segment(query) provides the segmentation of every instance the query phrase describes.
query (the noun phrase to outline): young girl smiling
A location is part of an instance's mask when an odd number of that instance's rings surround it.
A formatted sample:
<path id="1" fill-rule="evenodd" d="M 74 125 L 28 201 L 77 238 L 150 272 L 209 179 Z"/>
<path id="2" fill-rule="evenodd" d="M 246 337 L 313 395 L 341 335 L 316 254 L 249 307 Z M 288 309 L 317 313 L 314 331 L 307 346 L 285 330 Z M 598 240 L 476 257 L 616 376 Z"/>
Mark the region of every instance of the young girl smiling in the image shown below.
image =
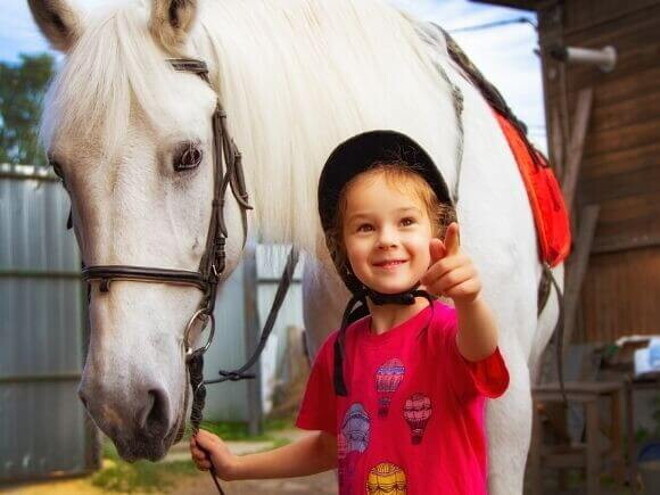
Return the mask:
<path id="1" fill-rule="evenodd" d="M 219 438 L 201 430 L 191 441 L 191 453 L 200 470 L 213 467 L 220 478 L 227 480 L 302 476 L 338 467 L 340 494 L 485 494 L 487 465 L 484 423 L 484 399 L 499 397 L 508 387 L 509 375 L 497 345 L 498 330 L 491 311 L 481 296 L 481 284 L 476 268 L 460 247 L 458 223 L 452 222 L 454 211 L 445 184 L 428 154 L 411 138 L 393 131 L 372 131 L 352 138 L 338 146 L 325 164 L 319 183 L 319 210 L 328 248 L 336 267 L 353 296 L 345 312 L 341 328 L 328 337 L 316 356 L 296 423 L 298 427 L 315 432 L 297 442 L 269 452 L 238 457 L 231 454 Z M 452 300 L 453 307 L 435 299 L 438 295 Z"/>

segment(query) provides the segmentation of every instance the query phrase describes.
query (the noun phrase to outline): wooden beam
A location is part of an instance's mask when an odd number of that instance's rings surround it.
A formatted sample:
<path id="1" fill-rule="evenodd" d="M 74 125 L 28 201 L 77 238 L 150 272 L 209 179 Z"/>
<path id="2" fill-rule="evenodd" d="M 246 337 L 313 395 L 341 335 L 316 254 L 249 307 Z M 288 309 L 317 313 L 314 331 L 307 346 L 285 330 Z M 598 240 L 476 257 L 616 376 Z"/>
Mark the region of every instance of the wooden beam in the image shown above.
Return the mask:
<path id="1" fill-rule="evenodd" d="M 532 11 L 538 8 L 539 0 L 470 0 L 471 2 L 487 4 L 520 9 Z"/>
<path id="2" fill-rule="evenodd" d="M 591 108 L 593 99 L 593 92 L 592 88 L 587 88 L 580 91 L 577 100 L 577 106 L 574 118 L 574 123 L 567 152 L 566 155 L 564 177 L 562 188 L 568 210 L 570 213 L 574 202 L 580 166 L 582 159 L 587 128 L 591 112 Z"/>
<path id="3" fill-rule="evenodd" d="M 564 169 L 564 163 L 563 142 L 559 110 L 555 107 L 553 107 L 551 115 L 551 132 L 550 137 L 551 145 L 550 149 L 551 153 L 552 163 L 557 178 L 563 177 Z"/>
<path id="4" fill-rule="evenodd" d="M 574 250 L 567 266 L 566 287 L 564 297 L 564 326 L 563 345 L 564 353 L 570 344 L 575 325 L 575 320 L 581 288 L 587 269 L 600 209 L 600 205 L 589 205 L 582 209 L 580 213 L 580 217 L 578 235 Z"/>

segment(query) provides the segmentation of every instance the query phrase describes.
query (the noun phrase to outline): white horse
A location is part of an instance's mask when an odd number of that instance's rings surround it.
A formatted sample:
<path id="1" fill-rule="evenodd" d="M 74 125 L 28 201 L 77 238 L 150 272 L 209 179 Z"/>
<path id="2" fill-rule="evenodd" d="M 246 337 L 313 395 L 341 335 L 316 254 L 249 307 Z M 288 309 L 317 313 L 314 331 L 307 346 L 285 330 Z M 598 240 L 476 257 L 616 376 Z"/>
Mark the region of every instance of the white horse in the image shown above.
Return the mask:
<path id="1" fill-rule="evenodd" d="M 501 331 L 501 348 L 511 372 L 511 385 L 505 396 L 488 404 L 489 492 L 498 495 L 521 493 L 531 426 L 530 376 L 558 315 L 554 297 L 539 320 L 537 316 L 537 289 L 541 275 L 533 220 L 523 184 L 509 147 L 484 99 L 451 62 L 442 38 L 422 42 L 424 26 L 379 0 L 153 0 L 120 7 L 86 19 L 66 0 L 29 0 L 34 18 L 52 45 L 66 54 L 64 64 L 50 87 L 41 130 L 50 158 L 62 174 L 72 202 L 74 227 L 86 265 L 135 265 L 196 270 L 204 248 L 211 209 L 212 155 L 211 117 L 218 95 L 227 111 L 230 130 L 243 154 L 247 184 L 255 209 L 249 227 L 264 242 L 291 243 L 311 254 L 304 276 L 306 325 L 315 346 L 336 326 L 347 297 L 325 250 L 317 217 L 316 188 L 321 166 L 332 149 L 347 137 L 369 129 L 395 129 L 410 135 L 430 152 L 451 190 L 460 183 L 457 208 L 464 245 L 481 272 L 485 296 L 496 312 Z M 183 328 L 202 298 L 198 289 L 165 284 L 115 281 L 112 290 L 102 294 L 95 283 L 90 303 L 91 341 L 79 393 L 96 424 L 113 439 L 124 459 L 160 459 L 178 437 L 185 421 L 188 390 L 182 350 Z M 225 214 L 229 231 L 226 278 L 242 255 L 243 235 L 239 206 L 229 194 Z M 165 59 L 173 57 L 201 58 L 209 64 L 212 88 L 194 75 L 174 71 Z M 175 171 L 181 149 L 192 147 L 204 153 L 201 164 L 193 170 Z M 452 85 L 464 94 L 464 111 L 460 117 L 453 104 Z"/>

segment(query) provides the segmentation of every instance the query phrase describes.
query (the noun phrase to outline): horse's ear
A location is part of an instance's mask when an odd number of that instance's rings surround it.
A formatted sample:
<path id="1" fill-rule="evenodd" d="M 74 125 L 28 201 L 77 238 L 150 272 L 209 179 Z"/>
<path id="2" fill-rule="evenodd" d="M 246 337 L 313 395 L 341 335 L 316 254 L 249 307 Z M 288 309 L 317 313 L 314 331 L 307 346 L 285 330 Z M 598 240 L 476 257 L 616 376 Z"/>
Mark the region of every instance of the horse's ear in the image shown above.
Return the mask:
<path id="1" fill-rule="evenodd" d="M 188 33 L 193 26 L 197 11 L 197 0 L 153 0 L 153 4 L 150 22 L 150 30 L 155 39 L 159 42 L 166 51 L 174 54 L 178 54 L 187 37 Z"/>
<path id="2" fill-rule="evenodd" d="M 82 24 L 77 11 L 71 6 L 67 0 L 27 0 L 33 17 L 38 26 L 53 48 L 65 53 L 69 51 L 80 37 L 82 30 Z"/>

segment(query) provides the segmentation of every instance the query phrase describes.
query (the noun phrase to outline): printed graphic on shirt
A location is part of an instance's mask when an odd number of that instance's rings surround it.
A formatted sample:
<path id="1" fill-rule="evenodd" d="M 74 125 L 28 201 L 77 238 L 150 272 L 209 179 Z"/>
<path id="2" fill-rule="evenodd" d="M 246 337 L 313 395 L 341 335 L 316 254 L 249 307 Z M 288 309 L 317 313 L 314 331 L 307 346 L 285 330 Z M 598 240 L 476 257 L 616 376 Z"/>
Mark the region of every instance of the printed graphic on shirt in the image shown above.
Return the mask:
<path id="1" fill-rule="evenodd" d="M 405 373 L 405 368 L 401 360 L 394 358 L 389 360 L 379 367 L 376 374 L 376 388 L 378 396 L 378 413 L 379 417 L 387 417 L 392 397 L 401 383 Z"/>
<path id="2" fill-rule="evenodd" d="M 417 393 L 408 398 L 405 402 L 403 411 L 403 415 L 411 430 L 412 436 L 412 443 L 416 445 L 421 443 L 426 426 L 432 414 L 432 405 L 429 397 L 421 393 Z"/>
<path id="3" fill-rule="evenodd" d="M 342 423 L 341 432 L 344 436 L 347 444 L 346 449 L 347 454 L 351 452 L 356 451 L 361 453 L 365 451 L 368 446 L 369 442 L 371 421 L 364 408 L 361 403 L 355 403 L 350 406 L 345 415 Z"/>
<path id="4" fill-rule="evenodd" d="M 392 463 L 384 462 L 372 468 L 368 476 L 367 483 L 367 495 L 406 495 L 407 491 L 406 475 L 402 468 Z"/>

